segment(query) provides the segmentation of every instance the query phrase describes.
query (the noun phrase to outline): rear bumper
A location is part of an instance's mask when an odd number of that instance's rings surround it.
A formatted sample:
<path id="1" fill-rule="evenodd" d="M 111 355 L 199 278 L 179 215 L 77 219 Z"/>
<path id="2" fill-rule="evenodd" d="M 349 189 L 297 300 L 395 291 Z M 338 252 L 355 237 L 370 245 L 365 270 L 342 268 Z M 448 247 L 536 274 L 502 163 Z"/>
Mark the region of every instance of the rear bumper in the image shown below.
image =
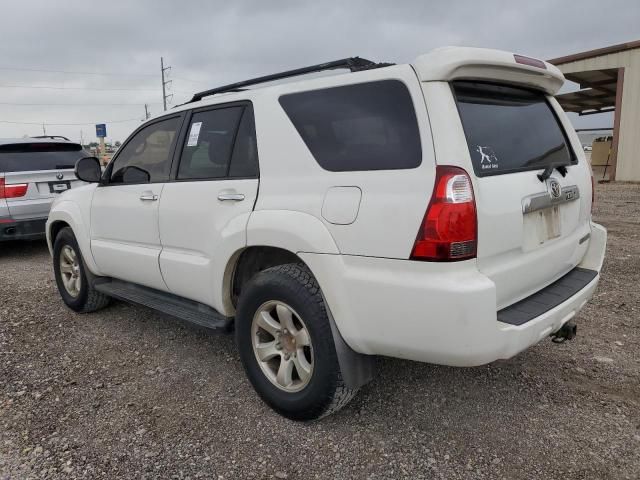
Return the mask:
<path id="1" fill-rule="evenodd" d="M 4 219 L 4 221 L 0 220 L 0 241 L 21 240 L 27 240 L 40 239 L 45 237 L 45 226 L 47 218 L 37 218 L 39 219 L 20 220 Z"/>
<path id="2" fill-rule="evenodd" d="M 579 267 L 596 272 L 590 281 L 570 297 L 541 314 L 517 326 L 498 321 L 495 286 L 491 280 L 478 271 L 474 261 L 444 264 L 334 255 L 300 254 L 317 277 L 337 325 L 344 339 L 355 351 L 366 354 L 390 356 L 425 362 L 457 366 L 474 366 L 512 357 L 556 331 L 565 323 L 575 316 L 592 296 L 598 284 L 606 243 L 606 229 L 593 223 L 588 251 Z"/>

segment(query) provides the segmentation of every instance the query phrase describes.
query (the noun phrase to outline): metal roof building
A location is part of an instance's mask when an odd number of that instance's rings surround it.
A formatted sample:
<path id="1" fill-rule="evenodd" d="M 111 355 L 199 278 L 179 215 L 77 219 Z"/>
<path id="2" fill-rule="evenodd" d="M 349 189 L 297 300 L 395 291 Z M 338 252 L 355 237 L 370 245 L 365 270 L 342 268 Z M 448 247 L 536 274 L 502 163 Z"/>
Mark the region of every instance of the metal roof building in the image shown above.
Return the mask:
<path id="1" fill-rule="evenodd" d="M 614 111 L 613 140 L 610 157 L 610 178 L 614 180 L 640 182 L 640 41 L 625 43 L 548 60 L 560 69 L 568 80 L 578 83 L 581 90 L 558 95 L 557 99 L 566 111 L 585 115 L 610 111 Z"/>

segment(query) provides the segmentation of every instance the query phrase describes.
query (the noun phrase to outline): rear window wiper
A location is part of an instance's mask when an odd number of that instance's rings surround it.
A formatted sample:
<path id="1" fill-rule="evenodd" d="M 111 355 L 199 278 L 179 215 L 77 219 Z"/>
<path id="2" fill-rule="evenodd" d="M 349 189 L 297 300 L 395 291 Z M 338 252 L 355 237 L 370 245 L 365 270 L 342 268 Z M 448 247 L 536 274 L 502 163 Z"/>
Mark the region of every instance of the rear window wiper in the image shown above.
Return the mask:
<path id="1" fill-rule="evenodd" d="M 548 165 L 542 173 L 537 174 L 538 179 L 542 182 L 546 181 L 551 175 L 556 168 L 560 174 L 565 177 L 568 171 L 566 165 Z"/>

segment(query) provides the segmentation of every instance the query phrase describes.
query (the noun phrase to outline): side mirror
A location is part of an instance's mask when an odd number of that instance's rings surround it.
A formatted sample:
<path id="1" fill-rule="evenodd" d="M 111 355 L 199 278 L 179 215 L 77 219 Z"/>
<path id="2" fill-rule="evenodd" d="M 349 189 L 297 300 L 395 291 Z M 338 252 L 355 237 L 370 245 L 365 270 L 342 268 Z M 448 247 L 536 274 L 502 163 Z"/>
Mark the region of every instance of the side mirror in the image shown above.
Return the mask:
<path id="1" fill-rule="evenodd" d="M 91 183 L 96 183 L 100 181 L 102 174 L 102 170 L 98 158 L 94 157 L 84 157 L 77 161 L 75 167 L 75 174 L 77 178 L 83 181 Z"/>

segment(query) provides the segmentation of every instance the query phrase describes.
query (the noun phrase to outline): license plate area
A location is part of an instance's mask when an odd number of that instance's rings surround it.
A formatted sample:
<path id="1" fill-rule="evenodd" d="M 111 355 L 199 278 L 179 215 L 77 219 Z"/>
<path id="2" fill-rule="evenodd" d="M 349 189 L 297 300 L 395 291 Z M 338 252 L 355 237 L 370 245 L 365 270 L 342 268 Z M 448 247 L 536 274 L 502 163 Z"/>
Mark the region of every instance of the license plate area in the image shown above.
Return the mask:
<path id="1" fill-rule="evenodd" d="M 70 182 L 68 181 L 63 181 L 59 182 L 49 182 L 49 189 L 50 193 L 61 193 L 71 188 Z"/>
<path id="2" fill-rule="evenodd" d="M 562 235 L 561 226 L 561 218 L 560 205 L 556 205 L 551 207 L 524 214 L 524 227 L 523 250 L 528 251 L 533 250 Z"/>

